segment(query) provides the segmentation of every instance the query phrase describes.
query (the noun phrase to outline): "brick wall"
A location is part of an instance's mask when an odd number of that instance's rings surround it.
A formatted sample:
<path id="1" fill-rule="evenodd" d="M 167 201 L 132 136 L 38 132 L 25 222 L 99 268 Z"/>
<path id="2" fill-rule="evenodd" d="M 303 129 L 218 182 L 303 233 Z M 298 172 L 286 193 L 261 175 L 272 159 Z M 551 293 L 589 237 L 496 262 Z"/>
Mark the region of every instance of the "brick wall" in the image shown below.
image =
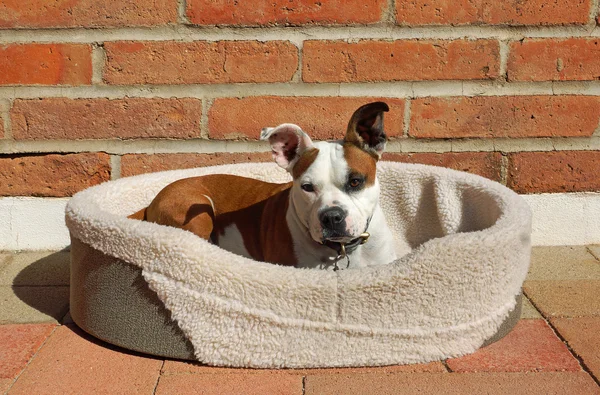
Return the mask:
<path id="1" fill-rule="evenodd" d="M 226 0 L 82 0 L 50 2 L 38 0 L 7 0 L 0 3 L 0 196 L 64 197 L 106 180 L 152 171 L 236 162 L 270 160 L 266 145 L 256 140 L 262 127 L 289 121 L 300 125 L 315 139 L 340 138 L 352 110 L 369 100 L 384 99 L 391 106 L 385 125 L 391 139 L 385 159 L 439 165 L 472 172 L 499 181 L 521 193 L 600 191 L 600 24 L 598 0 L 426 0 L 252 0 L 235 2 Z"/>

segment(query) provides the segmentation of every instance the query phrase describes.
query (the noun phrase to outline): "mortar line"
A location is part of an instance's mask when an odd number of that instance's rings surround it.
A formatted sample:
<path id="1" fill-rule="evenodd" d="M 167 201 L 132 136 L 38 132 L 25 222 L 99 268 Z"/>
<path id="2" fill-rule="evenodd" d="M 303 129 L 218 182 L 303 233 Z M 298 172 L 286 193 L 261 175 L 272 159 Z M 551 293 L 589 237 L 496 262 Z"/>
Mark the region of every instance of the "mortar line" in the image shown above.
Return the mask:
<path id="1" fill-rule="evenodd" d="M 0 155 L 26 155 L 40 153 L 61 153 L 104 152 L 110 155 L 118 156 L 126 154 L 185 153 L 204 154 L 226 152 L 238 153 L 261 152 L 268 152 L 269 148 L 265 143 L 257 140 L 211 140 L 203 138 L 182 140 L 160 139 L 138 139 L 130 140 L 108 139 L 68 140 L 0 140 Z M 512 138 L 460 139 L 456 140 L 399 138 L 391 139 L 386 146 L 386 152 L 395 153 L 438 153 L 461 152 L 499 152 L 503 153 L 520 152 L 584 151 L 600 150 L 600 136 L 588 138 L 581 137 L 563 138 Z M 202 123 L 207 121 L 204 115 Z"/>
<path id="2" fill-rule="evenodd" d="M 509 160 L 507 153 L 501 152 L 501 156 L 500 177 L 500 182 L 501 184 L 506 186 L 508 183 Z"/>
<path id="3" fill-rule="evenodd" d="M 103 77 L 103 70 L 106 63 L 106 53 L 102 43 L 93 43 L 92 46 L 91 63 L 92 61 L 92 84 L 97 85 L 101 84 L 102 85 L 104 84 Z"/>
<path id="4" fill-rule="evenodd" d="M 596 136 L 600 137 L 600 120 L 599 123 L 597 127 L 593 133 L 592 132 L 592 136 Z"/>
<path id="5" fill-rule="evenodd" d="M 499 71 L 500 79 L 504 81 L 508 81 L 508 60 L 510 49 L 510 42 L 507 40 L 499 40 L 499 50 L 500 60 Z"/>
<path id="6" fill-rule="evenodd" d="M 202 101 L 202 112 L 200 122 L 200 137 L 207 140 L 210 136 L 209 127 L 209 117 L 208 112 L 210 108 L 214 102 L 214 99 L 208 99 L 204 98 Z"/>
<path id="7" fill-rule="evenodd" d="M 589 20 L 589 24 L 593 26 L 596 26 L 596 19 L 600 14 L 600 0 L 591 0 L 591 6 Z"/>
<path id="8" fill-rule="evenodd" d="M 177 21 L 178 23 L 186 25 L 191 24 L 188 18 L 187 17 L 187 0 L 177 0 Z"/>
<path id="9" fill-rule="evenodd" d="M 198 84 L 182 85 L 109 85 L 103 84 L 88 86 L 18 86 L 0 87 L 0 98 L 11 99 L 17 98 L 34 99 L 47 97 L 88 98 L 158 97 L 162 98 L 185 97 L 197 98 L 242 97 L 269 95 L 267 96 L 300 97 L 304 96 L 317 97 L 337 96 L 340 91 L 350 97 L 389 97 L 393 98 L 463 96 L 494 96 L 565 95 L 600 96 L 600 81 L 528 82 L 510 82 L 483 80 L 474 80 L 470 81 L 441 81 L 350 83 L 316 83 L 294 82 L 268 83 L 251 84 L 247 83 Z"/>
<path id="10" fill-rule="evenodd" d="M 4 131 L 4 135 L 3 140 L 13 140 L 12 125 L 10 113 L 10 109 L 12 108 L 13 100 L 9 98 L 0 100 L 0 115 L 2 116 L 3 122 Z"/>
<path id="11" fill-rule="evenodd" d="M 260 41 L 279 40 L 300 41 L 308 38 L 318 40 L 328 39 L 332 40 L 381 39 L 389 40 L 408 39 L 438 39 L 442 40 L 461 39 L 471 40 L 492 38 L 504 40 L 519 40 L 526 37 L 539 38 L 600 37 L 600 30 L 591 25 L 551 26 L 500 26 L 496 25 L 466 26 L 404 26 L 382 23 L 369 25 L 311 26 L 291 27 L 272 27 L 264 30 L 254 27 L 233 27 L 199 26 L 184 24 L 153 27 L 137 27 L 102 29 L 73 28 L 61 29 L 54 28 L 30 29 L 7 29 L 0 32 L 0 43 L 62 42 L 73 43 L 84 43 L 126 40 L 138 40 L 161 41 L 169 40 L 182 41 L 202 40 L 211 41 L 234 40 L 256 40 Z M 177 15 L 181 15 L 179 8 Z"/>
<path id="12" fill-rule="evenodd" d="M 403 118 L 403 137 L 408 139 L 409 135 L 410 126 L 411 114 L 411 104 L 412 100 L 408 97 L 405 101 L 405 104 Z"/>
<path id="13" fill-rule="evenodd" d="M 396 0 L 388 0 L 387 5 L 386 15 L 383 16 L 382 19 L 385 22 L 395 25 L 399 22 L 397 22 L 396 13 Z"/>
<path id="14" fill-rule="evenodd" d="M 298 44 L 294 43 L 295 46 L 296 44 L 297 50 L 298 61 L 297 64 L 297 69 L 293 76 L 292 77 L 291 82 L 302 83 L 303 83 L 303 57 L 304 41 L 302 41 L 302 42 Z"/>
<path id="15" fill-rule="evenodd" d="M 111 180 L 115 180 L 121 178 L 121 155 L 110 155 L 111 175 Z"/>

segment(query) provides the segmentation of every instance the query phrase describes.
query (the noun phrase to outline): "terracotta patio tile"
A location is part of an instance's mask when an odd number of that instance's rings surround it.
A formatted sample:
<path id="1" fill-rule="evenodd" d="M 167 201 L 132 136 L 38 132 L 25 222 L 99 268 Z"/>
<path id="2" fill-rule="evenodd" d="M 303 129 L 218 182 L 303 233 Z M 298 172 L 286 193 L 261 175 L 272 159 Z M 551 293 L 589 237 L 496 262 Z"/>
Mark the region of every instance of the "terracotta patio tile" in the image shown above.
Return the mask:
<path id="1" fill-rule="evenodd" d="M 276 373 L 280 372 L 279 370 L 259 369 L 236 368 L 208 366 L 197 362 L 172 360 L 166 360 L 161 370 L 161 375 L 186 374 L 245 374 Z"/>
<path id="2" fill-rule="evenodd" d="M 56 326 L 52 324 L 19 324 L 15 325 L 0 325 L 0 365 L 0 378 L 5 379 L 12 379 L 18 375 L 25 367 L 31 358 L 37 351 Z"/>
<path id="3" fill-rule="evenodd" d="M 69 252 L 63 251 L 57 252 L 25 252 L 14 254 L 8 264 L 3 267 L 0 266 L 0 285 L 35 286 L 69 285 L 69 273 L 70 257 Z"/>
<path id="4" fill-rule="evenodd" d="M 213 367 L 191 362 L 176 361 L 166 360 L 161 373 L 166 375 L 186 373 L 203 374 L 257 374 L 262 373 L 299 375 L 316 374 L 357 374 L 379 372 L 391 373 L 402 372 L 408 373 L 425 372 L 445 372 L 447 371 L 442 362 L 434 362 L 423 364 L 397 365 L 377 367 L 361 367 L 339 368 L 305 369 L 247 369 L 233 368 Z"/>
<path id="5" fill-rule="evenodd" d="M 10 378 L 12 379 L 0 379 L 0 394 L 5 394 L 10 387 L 14 381 L 14 379 Z"/>
<path id="6" fill-rule="evenodd" d="M 522 307 L 520 319 L 541 319 L 542 317 L 538 310 L 536 309 L 526 297 L 523 297 Z"/>
<path id="7" fill-rule="evenodd" d="M 57 323 L 66 313 L 68 309 L 69 299 L 69 287 L 62 286 L 48 287 L 30 287 L 0 287 L 0 304 L 2 307 L 0 310 L 0 324 L 19 323 Z"/>
<path id="8" fill-rule="evenodd" d="M 240 395 L 261 394 L 288 394 L 301 395 L 303 392 L 303 376 L 283 375 L 263 373 L 264 374 L 197 374 L 169 375 L 161 376 L 156 391 L 156 395 L 171 394 L 183 394 L 200 393 L 204 395 L 222 394 L 226 395 L 233 394 Z"/>
<path id="9" fill-rule="evenodd" d="M 441 361 L 419 364 L 395 365 L 376 367 L 361 367 L 339 368 L 315 369 L 304 369 L 290 370 L 290 372 L 296 372 L 299 374 L 307 375 L 330 374 L 356 374 L 379 373 L 383 373 L 387 374 L 394 373 L 423 373 L 427 372 L 432 373 L 445 373 L 447 370 Z"/>
<path id="10" fill-rule="evenodd" d="M 563 246 L 559 247 L 535 247 L 532 252 L 531 266 L 526 280 L 576 280 L 595 279 L 600 280 L 600 262 L 589 252 L 585 246 Z"/>
<path id="11" fill-rule="evenodd" d="M 591 245 L 589 246 L 588 247 L 589 251 L 594 255 L 596 259 L 600 260 L 600 245 Z"/>
<path id="12" fill-rule="evenodd" d="M 572 395 L 579 394 L 594 395 L 600 394 L 600 390 L 591 377 L 585 372 L 550 372 L 546 373 L 459 373 L 439 374 L 435 373 L 393 374 L 335 375 L 309 375 L 305 380 L 305 395 L 321 394 L 336 395 L 360 395 L 367 394 L 374 395 L 397 394 L 456 394 L 460 395 L 469 394 L 504 395 L 509 394 L 567 394 Z"/>
<path id="13" fill-rule="evenodd" d="M 581 358 L 583 362 L 596 378 L 600 381 L 600 317 L 582 317 L 578 318 L 556 318 L 551 320 L 552 323 L 574 352 Z"/>
<path id="14" fill-rule="evenodd" d="M 567 280 L 563 281 L 526 281 L 523 288 L 527 296 L 542 313 L 545 317 L 566 317 L 589 316 L 600 316 L 600 280 Z"/>
<path id="15" fill-rule="evenodd" d="M 2 269 L 3 265 L 8 263 L 9 259 L 10 259 L 12 254 L 10 252 L 4 251 L 0 251 L 0 269 Z"/>
<path id="16" fill-rule="evenodd" d="M 151 394 L 156 384 L 162 363 L 159 359 L 139 356 L 117 350 L 98 341 L 85 334 L 75 326 L 60 326 L 50 337 L 15 383 L 11 389 L 11 395 L 20 394 L 64 394 L 68 393 L 87 394 L 103 393 L 112 394 L 132 394 L 136 393 Z"/>
<path id="17" fill-rule="evenodd" d="M 472 354 L 457 358 L 447 360 L 447 364 L 451 371 L 456 372 L 537 372 L 560 371 L 579 371 L 580 367 L 578 362 L 570 353 L 567 348 L 554 333 L 544 320 L 521 320 L 509 334 L 499 341 L 481 349 Z"/>

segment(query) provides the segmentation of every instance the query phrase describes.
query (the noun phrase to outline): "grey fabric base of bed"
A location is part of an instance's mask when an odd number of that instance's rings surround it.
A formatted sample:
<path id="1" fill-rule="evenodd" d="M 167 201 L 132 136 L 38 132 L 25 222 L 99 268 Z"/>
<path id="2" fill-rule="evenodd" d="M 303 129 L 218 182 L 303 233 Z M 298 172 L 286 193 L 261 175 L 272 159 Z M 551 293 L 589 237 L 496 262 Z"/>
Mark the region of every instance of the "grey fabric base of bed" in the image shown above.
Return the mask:
<path id="1" fill-rule="evenodd" d="M 141 269 L 92 248 L 72 237 L 71 252 L 71 275 L 70 310 L 73 321 L 86 332 L 104 341 L 127 349 L 157 356 L 191 360 L 195 359 L 192 345 L 170 316 L 170 312 L 165 307 L 143 278 Z"/>
<path id="2" fill-rule="evenodd" d="M 163 357 L 196 361 L 193 346 L 170 316 L 169 312 L 143 278 L 141 269 L 125 262 L 107 255 L 81 242 L 77 238 L 72 238 L 71 253 L 71 283 L 70 306 L 73 321 L 86 332 L 111 344 L 142 353 Z M 522 295 L 518 294 L 515 308 L 509 314 L 496 333 L 484 342 L 484 346 L 499 340 L 509 333 L 519 320 L 521 312 Z"/>

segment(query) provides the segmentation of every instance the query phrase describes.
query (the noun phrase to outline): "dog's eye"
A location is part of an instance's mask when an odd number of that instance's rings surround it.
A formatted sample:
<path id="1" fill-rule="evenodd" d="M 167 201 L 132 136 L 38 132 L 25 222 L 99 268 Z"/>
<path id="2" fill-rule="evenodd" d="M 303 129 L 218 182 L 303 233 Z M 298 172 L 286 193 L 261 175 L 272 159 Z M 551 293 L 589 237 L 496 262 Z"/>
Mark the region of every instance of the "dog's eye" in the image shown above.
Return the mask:
<path id="1" fill-rule="evenodd" d="M 304 191 L 309 192 L 314 192 L 314 188 L 313 184 L 307 183 L 305 183 L 301 185 L 301 187 Z"/>
<path id="2" fill-rule="evenodd" d="M 352 188 L 358 188 L 361 184 L 362 186 L 363 180 L 359 178 L 352 178 L 349 182 L 349 186 Z"/>

